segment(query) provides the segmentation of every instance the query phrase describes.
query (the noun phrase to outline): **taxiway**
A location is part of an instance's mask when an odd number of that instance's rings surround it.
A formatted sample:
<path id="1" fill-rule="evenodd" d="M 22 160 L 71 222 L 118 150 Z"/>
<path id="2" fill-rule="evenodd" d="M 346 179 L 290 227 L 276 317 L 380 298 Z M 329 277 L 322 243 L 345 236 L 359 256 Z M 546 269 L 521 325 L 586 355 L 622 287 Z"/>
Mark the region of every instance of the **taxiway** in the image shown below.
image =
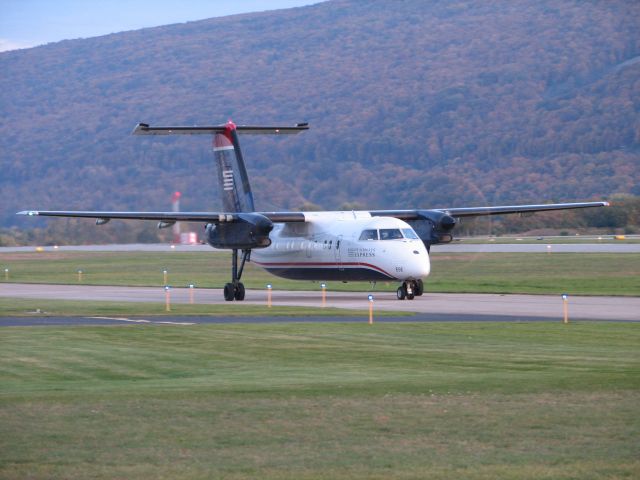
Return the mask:
<path id="1" fill-rule="evenodd" d="M 374 310 L 382 311 L 411 312 L 422 315 L 460 316 L 469 320 L 475 317 L 509 317 L 513 319 L 561 319 L 563 314 L 563 302 L 560 295 L 445 294 L 441 293 L 427 293 L 413 300 L 397 301 L 395 293 L 383 292 L 371 292 L 374 296 Z M 165 303 L 165 292 L 162 287 L 136 287 L 26 284 L 2 283 L 0 287 L 0 297 L 18 298 L 99 301 Z M 630 321 L 640 321 L 640 297 L 569 296 L 569 311 L 571 319 Z M 267 290 L 248 290 L 246 300 L 242 302 L 224 302 L 221 289 L 195 289 L 193 293 L 195 304 L 220 304 L 233 305 L 241 312 L 243 305 L 261 305 L 267 307 Z M 321 293 L 317 291 L 283 291 L 273 290 L 271 304 L 281 306 L 321 307 Z M 369 308 L 368 292 L 334 292 L 328 291 L 325 306 L 344 309 L 365 310 Z M 189 288 L 171 288 L 171 304 L 184 304 L 190 301 Z"/>

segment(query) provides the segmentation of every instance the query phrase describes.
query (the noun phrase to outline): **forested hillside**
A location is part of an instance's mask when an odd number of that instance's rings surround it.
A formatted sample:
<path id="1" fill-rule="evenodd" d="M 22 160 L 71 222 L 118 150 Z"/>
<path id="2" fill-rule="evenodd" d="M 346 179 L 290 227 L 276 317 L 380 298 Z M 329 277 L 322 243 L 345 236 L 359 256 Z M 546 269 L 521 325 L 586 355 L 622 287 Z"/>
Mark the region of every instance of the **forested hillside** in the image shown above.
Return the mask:
<path id="1" fill-rule="evenodd" d="M 28 225 L 13 213 L 26 208 L 168 210 L 171 192 L 183 191 L 183 210 L 217 209 L 219 204 L 209 140 L 204 137 L 134 137 L 129 134 L 136 123 L 166 124 L 257 123 L 311 122 L 311 131 L 288 138 L 243 137 L 243 148 L 259 210 L 290 209 L 310 202 L 328 209 L 355 202 L 371 208 L 436 207 L 609 198 L 613 193 L 640 193 L 640 1 L 520 0 L 451 1 L 421 0 L 376 1 L 338 0 L 301 8 L 227 17 L 57 43 L 31 49 L 0 53 L 0 225 Z"/>

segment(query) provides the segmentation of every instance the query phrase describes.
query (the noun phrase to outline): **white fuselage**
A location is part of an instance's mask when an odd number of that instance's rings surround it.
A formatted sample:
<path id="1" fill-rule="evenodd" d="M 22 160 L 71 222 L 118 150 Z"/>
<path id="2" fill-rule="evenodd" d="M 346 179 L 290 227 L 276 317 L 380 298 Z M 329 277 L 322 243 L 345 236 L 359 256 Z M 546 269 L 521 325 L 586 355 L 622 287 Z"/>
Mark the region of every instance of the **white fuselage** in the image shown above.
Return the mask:
<path id="1" fill-rule="evenodd" d="M 407 223 L 393 217 L 373 217 L 367 212 L 304 212 L 306 222 L 275 224 L 270 236 L 272 243 L 268 248 L 252 250 L 251 261 L 275 275 L 290 279 L 311 280 L 367 281 L 414 280 L 425 278 L 430 273 L 430 263 L 428 253 L 423 243 Z"/>

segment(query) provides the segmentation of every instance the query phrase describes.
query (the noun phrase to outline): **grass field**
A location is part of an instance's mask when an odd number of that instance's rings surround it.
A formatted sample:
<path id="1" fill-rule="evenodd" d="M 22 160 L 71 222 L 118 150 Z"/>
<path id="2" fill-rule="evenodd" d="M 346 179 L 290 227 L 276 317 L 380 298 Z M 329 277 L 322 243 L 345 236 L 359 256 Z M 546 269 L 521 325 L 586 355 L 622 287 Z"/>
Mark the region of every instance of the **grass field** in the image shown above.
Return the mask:
<path id="1" fill-rule="evenodd" d="M 416 324 L 304 324 L 177 326 L 156 326 L 3 328 L 0 332 L 0 479 L 29 478 L 245 479 L 378 478 L 559 479 L 640 478 L 640 325 L 619 323 L 533 324 Z"/>
<path id="2" fill-rule="evenodd" d="M 426 290 L 430 292 L 529 293 L 546 294 L 557 294 L 561 292 L 584 295 L 640 295 L 640 254 L 574 254 L 570 253 L 536 254 L 478 253 L 443 254 L 433 253 L 432 258 L 432 272 L 427 281 Z M 202 252 L 168 252 L 160 253 L 138 252 L 124 253 L 86 252 L 0 253 L 0 282 L 5 281 L 4 270 L 9 269 L 8 281 L 14 282 L 78 284 L 78 270 L 83 270 L 81 283 L 99 285 L 134 285 L 157 286 L 164 284 L 163 270 L 168 270 L 168 284 L 175 286 L 194 284 L 199 288 L 220 288 L 229 280 L 230 258 L 228 253 Z M 299 290 L 320 289 L 317 283 L 284 280 L 273 276 L 249 264 L 242 280 L 248 288 L 264 288 L 269 283 L 276 289 Z M 365 291 L 371 288 L 368 283 L 348 283 L 331 282 L 328 289 Z M 376 290 L 394 291 L 397 284 L 378 283 Z"/>

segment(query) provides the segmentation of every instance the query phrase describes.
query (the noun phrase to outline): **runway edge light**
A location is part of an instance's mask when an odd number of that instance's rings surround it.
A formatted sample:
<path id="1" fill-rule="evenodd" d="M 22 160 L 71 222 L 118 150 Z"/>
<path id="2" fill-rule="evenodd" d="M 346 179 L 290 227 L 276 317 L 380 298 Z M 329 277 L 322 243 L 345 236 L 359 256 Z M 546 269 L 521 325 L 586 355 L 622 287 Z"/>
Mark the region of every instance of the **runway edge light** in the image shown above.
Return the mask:
<path id="1" fill-rule="evenodd" d="M 166 312 L 170 312 L 171 311 L 170 302 L 170 287 L 167 285 L 164 286 L 165 294 L 165 308 Z"/>
<path id="2" fill-rule="evenodd" d="M 569 323 L 568 314 L 568 294 L 564 293 L 561 295 L 563 302 L 563 321 L 564 325 Z"/>
<path id="3" fill-rule="evenodd" d="M 270 308 L 272 307 L 272 286 L 271 284 L 267 284 L 267 307 Z"/>
<path id="4" fill-rule="evenodd" d="M 374 298 L 372 294 L 370 294 L 368 295 L 369 307 L 369 318 L 368 322 L 370 326 L 371 325 L 373 324 L 373 304 Z"/>

